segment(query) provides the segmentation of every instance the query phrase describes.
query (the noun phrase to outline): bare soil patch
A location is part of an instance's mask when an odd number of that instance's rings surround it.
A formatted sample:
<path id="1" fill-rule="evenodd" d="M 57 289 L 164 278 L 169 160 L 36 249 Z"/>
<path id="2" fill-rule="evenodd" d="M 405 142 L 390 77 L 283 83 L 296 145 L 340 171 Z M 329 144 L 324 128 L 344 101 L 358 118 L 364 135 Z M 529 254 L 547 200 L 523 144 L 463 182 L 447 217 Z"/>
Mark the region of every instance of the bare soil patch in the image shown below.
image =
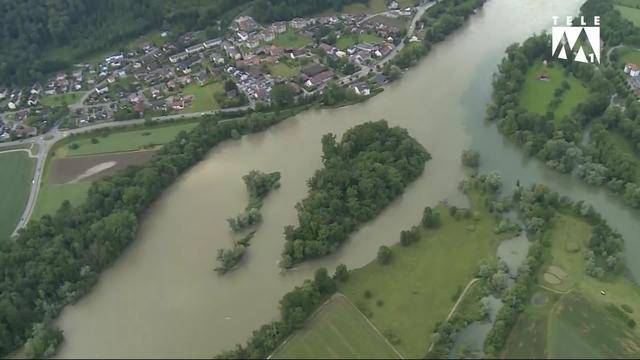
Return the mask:
<path id="1" fill-rule="evenodd" d="M 156 151 L 139 151 L 132 152 L 98 155 L 53 159 L 49 182 L 51 184 L 64 184 L 72 182 L 87 180 L 96 180 L 103 177 L 111 175 L 132 165 L 139 165 L 147 163 Z"/>

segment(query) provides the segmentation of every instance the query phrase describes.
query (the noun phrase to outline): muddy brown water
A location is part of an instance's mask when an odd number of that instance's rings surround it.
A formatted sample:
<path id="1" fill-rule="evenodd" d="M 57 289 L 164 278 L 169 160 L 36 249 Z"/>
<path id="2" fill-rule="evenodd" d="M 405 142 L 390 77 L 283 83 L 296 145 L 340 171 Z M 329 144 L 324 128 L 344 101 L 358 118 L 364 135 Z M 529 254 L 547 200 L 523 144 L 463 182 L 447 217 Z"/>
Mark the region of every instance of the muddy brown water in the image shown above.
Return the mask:
<path id="1" fill-rule="evenodd" d="M 59 357 L 186 357 L 209 358 L 219 351 L 246 340 L 255 328 L 278 317 L 278 302 L 284 293 L 310 276 L 318 266 L 332 268 L 343 262 L 350 268 L 362 266 L 374 258 L 379 245 L 397 243 L 400 231 L 417 223 L 423 208 L 444 199 L 455 202 L 460 200 L 456 187 L 463 175 L 459 156 L 464 148 L 473 147 L 482 153 L 481 171 L 499 170 L 508 189 L 519 179 L 524 185 L 539 181 L 575 199 L 596 204 L 607 220 L 627 238 L 627 259 L 640 257 L 640 223 L 637 215 L 603 192 L 583 185 L 572 178 L 549 171 L 540 162 L 527 159 L 518 148 L 503 139 L 494 126 L 483 122 L 485 108 L 491 92 L 491 77 L 507 46 L 551 26 L 553 16 L 575 15 L 582 0 L 491 0 L 462 29 L 434 49 L 432 53 L 402 79 L 366 103 L 340 109 L 305 112 L 262 133 L 223 143 L 177 181 L 150 210 L 141 225 L 138 238 L 101 278 L 93 290 L 76 304 L 66 308 L 57 322 L 66 339 L 60 350 Z M 356 124 L 382 118 L 407 128 L 433 155 L 422 177 L 408 187 L 405 194 L 373 221 L 363 227 L 335 254 L 319 261 L 307 263 L 293 271 L 281 274 L 277 265 L 283 243 L 283 227 L 296 221 L 295 203 L 306 195 L 306 181 L 321 164 L 321 136 L 328 132 L 340 134 Z M 253 169 L 282 172 L 282 186 L 268 197 L 263 208 L 264 222 L 256 233 L 243 264 L 236 270 L 222 277 L 214 273 L 216 249 L 230 246 L 232 237 L 225 219 L 243 210 L 248 199 L 241 177 Z M 629 261 L 630 272 L 640 275 L 640 263 Z"/>
<path id="2" fill-rule="evenodd" d="M 132 165 L 141 165 L 147 163 L 155 153 L 155 151 L 137 151 L 133 152 L 110 154 L 98 155 L 75 157 L 57 158 L 52 161 L 51 168 L 51 172 L 49 176 L 49 182 L 52 184 L 63 184 L 71 182 L 77 179 L 87 172 L 99 165 L 112 162 L 116 164 L 105 170 L 100 171 L 90 176 L 83 177 L 82 180 L 87 181 L 95 180 L 107 176 L 112 175 L 118 171 Z"/>

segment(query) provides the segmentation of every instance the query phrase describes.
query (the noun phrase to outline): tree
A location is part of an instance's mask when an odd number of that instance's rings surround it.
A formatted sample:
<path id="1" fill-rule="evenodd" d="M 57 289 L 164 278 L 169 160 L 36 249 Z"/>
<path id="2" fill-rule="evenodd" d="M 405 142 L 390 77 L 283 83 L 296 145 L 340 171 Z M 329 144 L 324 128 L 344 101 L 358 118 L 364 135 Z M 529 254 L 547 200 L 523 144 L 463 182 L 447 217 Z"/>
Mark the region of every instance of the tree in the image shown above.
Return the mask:
<path id="1" fill-rule="evenodd" d="M 336 267 L 335 275 L 334 273 L 334 278 L 342 282 L 346 281 L 348 279 L 349 275 L 346 265 L 342 264 L 341 264 Z"/>
<path id="2" fill-rule="evenodd" d="M 291 105 L 295 102 L 295 96 L 294 92 L 289 85 L 285 84 L 277 84 L 272 87 L 271 93 L 271 100 L 274 105 L 279 108 L 285 108 Z"/>
<path id="3" fill-rule="evenodd" d="M 438 228 L 440 225 L 440 219 L 439 214 L 433 211 L 432 208 L 427 206 L 423 211 L 423 215 L 422 220 L 421 222 L 424 227 L 429 228 Z"/>
<path id="4" fill-rule="evenodd" d="M 478 151 L 472 150 L 464 150 L 462 154 L 462 164 L 469 167 L 473 168 L 477 168 L 479 166 L 480 154 Z"/>
<path id="5" fill-rule="evenodd" d="M 390 261 L 391 257 L 391 252 L 390 248 L 384 245 L 381 245 L 379 249 L 377 255 L 377 260 L 379 264 L 385 265 Z"/>

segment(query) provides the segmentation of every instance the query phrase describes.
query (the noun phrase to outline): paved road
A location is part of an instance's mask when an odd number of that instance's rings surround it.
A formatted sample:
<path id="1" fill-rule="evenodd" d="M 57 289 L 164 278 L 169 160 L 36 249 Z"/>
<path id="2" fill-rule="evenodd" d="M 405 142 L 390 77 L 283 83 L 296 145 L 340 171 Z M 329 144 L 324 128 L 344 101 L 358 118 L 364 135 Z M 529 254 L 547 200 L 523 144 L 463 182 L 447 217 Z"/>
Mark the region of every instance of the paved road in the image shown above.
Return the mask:
<path id="1" fill-rule="evenodd" d="M 145 123 L 145 119 L 137 119 L 133 120 L 105 122 L 75 129 L 60 131 L 56 126 L 44 135 L 23 140 L 4 143 L 0 143 L 0 149 L 17 145 L 26 144 L 38 144 L 38 152 L 36 156 L 36 166 L 29 196 L 26 206 L 15 230 L 13 236 L 17 235 L 18 230 L 24 228 L 32 215 L 41 185 L 44 167 L 48 153 L 53 146 L 59 141 L 72 134 L 79 134 L 99 129 L 141 124 Z M 179 119 L 184 119 L 198 117 L 211 114 L 233 112 L 247 110 L 253 108 L 254 104 L 245 106 L 234 108 L 216 110 L 201 112 L 162 116 L 151 118 L 155 122 L 161 122 Z"/>

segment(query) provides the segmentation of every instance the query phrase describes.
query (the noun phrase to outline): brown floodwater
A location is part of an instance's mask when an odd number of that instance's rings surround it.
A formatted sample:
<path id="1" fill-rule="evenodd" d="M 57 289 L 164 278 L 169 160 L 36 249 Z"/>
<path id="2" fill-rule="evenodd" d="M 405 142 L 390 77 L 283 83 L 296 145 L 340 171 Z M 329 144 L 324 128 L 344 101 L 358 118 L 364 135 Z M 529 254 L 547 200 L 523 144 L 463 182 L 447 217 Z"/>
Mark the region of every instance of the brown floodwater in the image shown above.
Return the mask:
<path id="1" fill-rule="evenodd" d="M 310 276 L 317 267 L 324 266 L 332 270 L 341 262 L 354 269 L 373 259 L 379 245 L 397 243 L 400 231 L 417 223 L 423 208 L 444 199 L 457 203 L 464 201 L 455 188 L 463 175 L 459 160 L 462 149 L 473 147 L 482 152 L 482 170 L 499 170 L 509 188 L 519 179 L 522 183 L 544 182 L 567 195 L 596 204 L 612 224 L 627 237 L 627 258 L 640 254 L 640 242 L 631 235 L 640 233 L 637 213 L 630 211 L 605 193 L 583 185 L 569 177 L 548 171 L 538 161 L 526 159 L 518 149 L 502 139 L 493 125 L 483 123 L 484 110 L 491 91 L 491 77 L 507 45 L 552 26 L 552 16 L 576 15 L 582 0 L 491 0 L 462 29 L 434 49 L 430 55 L 382 94 L 362 104 L 339 109 L 310 111 L 288 120 L 262 133 L 223 143 L 183 176 L 150 210 L 141 225 L 138 238 L 102 277 L 93 290 L 76 304 L 66 308 L 57 322 L 66 339 L 59 352 L 59 357 L 191 357 L 206 358 L 247 339 L 255 328 L 278 317 L 278 301 L 284 293 Z M 324 259 L 306 264 L 282 275 L 277 265 L 283 243 L 283 227 L 296 222 L 295 204 L 306 195 L 306 181 L 321 165 L 321 136 L 328 132 L 341 133 L 356 124 L 382 118 L 406 128 L 433 154 L 422 177 L 409 186 L 404 194 L 373 221 L 363 227 L 336 253 Z M 282 186 L 268 197 L 263 208 L 264 219 L 241 266 L 227 275 L 219 276 L 214 272 L 216 249 L 230 246 L 232 237 L 225 219 L 242 211 L 248 200 L 242 177 L 252 169 L 282 172 Z M 640 264 L 630 263 L 633 274 L 640 274 Z"/>

